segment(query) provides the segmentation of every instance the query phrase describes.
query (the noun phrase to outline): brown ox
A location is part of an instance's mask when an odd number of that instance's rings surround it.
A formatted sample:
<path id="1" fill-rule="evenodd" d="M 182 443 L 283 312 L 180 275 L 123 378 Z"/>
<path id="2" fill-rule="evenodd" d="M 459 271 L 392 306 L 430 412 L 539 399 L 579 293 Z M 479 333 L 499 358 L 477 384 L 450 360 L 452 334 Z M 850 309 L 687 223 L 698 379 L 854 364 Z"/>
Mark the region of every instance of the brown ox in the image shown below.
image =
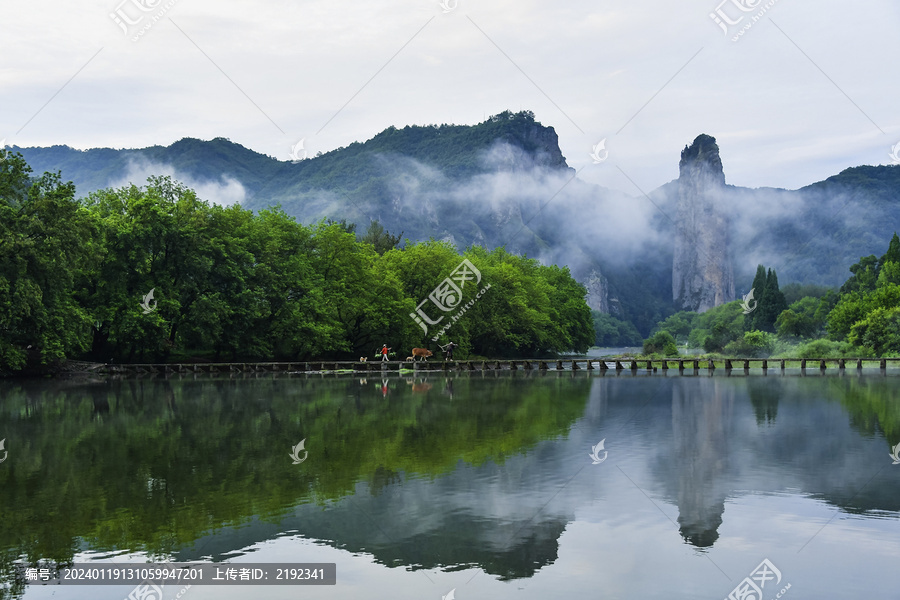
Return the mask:
<path id="1" fill-rule="evenodd" d="M 423 348 L 412 348 L 412 355 L 414 359 L 420 357 L 422 361 L 426 360 L 426 359 L 434 354 L 431 351 Z"/>

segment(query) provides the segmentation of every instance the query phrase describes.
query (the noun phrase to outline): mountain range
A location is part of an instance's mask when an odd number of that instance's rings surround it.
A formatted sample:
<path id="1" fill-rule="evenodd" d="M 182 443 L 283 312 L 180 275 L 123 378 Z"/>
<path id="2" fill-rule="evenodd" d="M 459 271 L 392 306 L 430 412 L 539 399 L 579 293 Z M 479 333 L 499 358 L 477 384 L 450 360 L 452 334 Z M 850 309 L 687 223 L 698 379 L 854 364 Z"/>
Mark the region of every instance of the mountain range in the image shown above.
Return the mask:
<path id="1" fill-rule="evenodd" d="M 219 137 L 208 141 L 186 138 L 165 147 L 77 150 L 66 146 L 16 148 L 36 172 L 53 171 L 74 182 L 80 197 L 102 188 L 144 183 L 148 175 L 168 174 L 194 188 L 203 199 L 226 204 L 238 202 L 247 209 L 258 210 L 277 205 L 305 224 L 327 218 L 355 223 L 361 231 L 376 219 L 389 231 L 412 241 L 443 239 L 462 249 L 470 245 L 501 246 L 548 263 L 566 265 L 586 287 L 591 308 L 633 323 L 645 337 L 660 319 L 677 310 L 705 310 L 748 292 L 758 263 L 777 270 L 782 285 L 791 282 L 838 286 L 849 276 L 848 268 L 862 256 L 881 252 L 900 225 L 900 166 L 858 166 L 798 190 L 735 187 L 726 183 L 723 162 L 715 138 L 702 133 L 681 152 L 679 178 L 645 194 L 631 195 L 584 182 L 565 161 L 554 129 L 535 121 L 532 112 L 503 112 L 475 125 L 441 125 L 390 127 L 370 139 L 306 159 L 298 149 L 297 160 L 281 161 Z"/>

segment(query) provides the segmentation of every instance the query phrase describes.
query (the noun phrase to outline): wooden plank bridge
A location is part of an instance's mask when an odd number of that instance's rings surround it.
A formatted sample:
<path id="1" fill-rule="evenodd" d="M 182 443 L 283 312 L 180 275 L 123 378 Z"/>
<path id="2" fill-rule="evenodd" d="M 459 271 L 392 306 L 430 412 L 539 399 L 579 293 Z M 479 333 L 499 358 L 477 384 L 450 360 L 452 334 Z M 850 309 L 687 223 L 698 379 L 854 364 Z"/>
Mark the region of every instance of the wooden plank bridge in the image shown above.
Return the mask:
<path id="1" fill-rule="evenodd" d="M 704 369 L 711 371 L 723 367 L 727 372 L 739 367 L 748 372 L 751 366 L 762 369 L 764 373 L 770 368 L 783 370 L 790 368 L 828 370 L 863 369 L 864 364 L 886 370 L 888 363 L 900 364 L 900 358 L 782 359 L 741 358 L 737 359 L 602 359 L 571 358 L 560 360 L 532 359 L 506 360 L 442 361 L 419 361 L 411 362 L 389 361 L 314 361 L 292 362 L 145 364 L 103 365 L 93 371 L 97 372 L 126 374 L 223 373 L 243 373 L 264 372 L 273 373 L 338 372 L 371 373 L 389 371 L 526 371 L 639 371 L 676 370 L 680 372 Z"/>

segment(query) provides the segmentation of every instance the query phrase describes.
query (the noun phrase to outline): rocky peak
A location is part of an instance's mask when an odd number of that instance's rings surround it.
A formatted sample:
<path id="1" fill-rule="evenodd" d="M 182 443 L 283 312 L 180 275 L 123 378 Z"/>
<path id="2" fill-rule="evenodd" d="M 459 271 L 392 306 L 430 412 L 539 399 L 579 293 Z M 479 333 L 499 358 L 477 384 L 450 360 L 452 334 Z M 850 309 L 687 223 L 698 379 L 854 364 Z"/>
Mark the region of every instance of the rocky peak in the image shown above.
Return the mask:
<path id="1" fill-rule="evenodd" d="M 682 152 L 679 167 L 680 175 L 679 179 L 692 178 L 703 176 L 720 185 L 725 185 L 725 179 L 723 165 L 719 153 L 719 148 L 714 137 L 701 133 L 690 146 L 686 146 Z"/>
<path id="2" fill-rule="evenodd" d="M 673 299 L 681 309 L 701 312 L 734 299 L 734 275 L 729 250 L 729 221 L 724 204 L 726 192 L 724 173 L 718 147 L 713 137 L 704 134 L 697 137 L 681 154 L 673 264 Z"/>

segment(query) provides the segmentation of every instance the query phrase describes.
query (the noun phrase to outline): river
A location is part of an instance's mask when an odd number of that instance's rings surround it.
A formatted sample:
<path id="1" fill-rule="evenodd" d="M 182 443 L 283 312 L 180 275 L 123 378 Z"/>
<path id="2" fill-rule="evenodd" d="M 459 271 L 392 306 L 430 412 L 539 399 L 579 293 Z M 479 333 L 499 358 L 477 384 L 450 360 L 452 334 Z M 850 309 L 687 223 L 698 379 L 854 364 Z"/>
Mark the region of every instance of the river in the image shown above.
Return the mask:
<path id="1" fill-rule="evenodd" d="M 535 372 L 369 377 L 306 375 L 200 375 L 149 378 L 0 381 L 0 434 L 7 457 L 0 463 L 0 573 L 8 585 L 0 598 L 124 600 L 135 586 L 11 585 L 11 564 L 50 561 L 123 565 L 138 562 L 336 563 L 334 586 L 165 585 L 163 599 L 390 599 L 725 598 L 755 572 L 764 598 L 894 598 L 900 587 L 900 466 L 889 456 L 900 439 L 900 372 L 805 374 L 792 369 L 767 375 L 726 373 Z"/>

